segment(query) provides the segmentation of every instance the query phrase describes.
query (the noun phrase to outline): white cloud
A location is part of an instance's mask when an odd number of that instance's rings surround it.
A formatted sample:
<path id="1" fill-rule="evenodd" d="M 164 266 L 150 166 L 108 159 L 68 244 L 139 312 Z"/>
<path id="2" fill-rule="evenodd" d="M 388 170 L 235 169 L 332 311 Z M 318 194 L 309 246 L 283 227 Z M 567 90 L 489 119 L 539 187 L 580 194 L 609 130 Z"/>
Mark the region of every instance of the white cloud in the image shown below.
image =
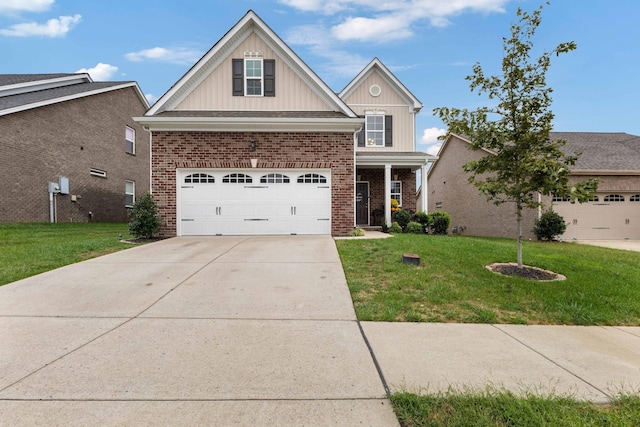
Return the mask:
<path id="1" fill-rule="evenodd" d="M 88 73 L 94 81 L 106 81 L 110 80 L 113 75 L 118 71 L 118 67 L 103 63 L 98 63 L 95 67 L 91 68 L 83 68 L 76 71 L 76 73 Z"/>
<path id="2" fill-rule="evenodd" d="M 510 0 L 404 0 L 372 2 L 368 0 L 280 0 L 281 3 L 302 11 L 332 14 L 348 11 L 349 15 L 331 29 L 331 33 L 336 39 L 344 41 L 351 40 L 381 42 L 412 37 L 413 33 L 412 26 L 419 21 L 427 20 L 432 26 L 444 27 L 450 24 L 450 18 L 467 12 L 486 13 L 504 13 L 504 5 Z"/>
<path id="3" fill-rule="evenodd" d="M 0 14 L 14 14 L 20 12 L 41 12 L 49 10 L 53 4 L 55 0 L 0 0 Z"/>
<path id="4" fill-rule="evenodd" d="M 152 94 L 149 93 L 144 95 L 150 105 L 151 105 L 158 99 Z"/>
<path id="5" fill-rule="evenodd" d="M 352 77 L 362 70 L 370 60 L 359 55 L 340 49 L 333 40 L 326 37 L 328 30 L 324 27 L 320 25 L 308 25 L 296 27 L 290 30 L 286 37 L 286 41 L 291 44 L 306 46 L 312 54 L 325 59 L 327 61 L 315 69 L 321 74 L 329 74 L 333 76 L 348 77 Z"/>
<path id="6" fill-rule="evenodd" d="M 199 60 L 202 54 L 201 52 L 194 49 L 182 48 L 169 49 L 161 47 L 153 47 L 155 48 L 146 49 L 125 54 L 126 59 L 137 62 L 148 60 L 178 64 L 191 64 Z"/>
<path id="7" fill-rule="evenodd" d="M 446 135 L 447 131 L 448 130 L 434 127 L 424 129 L 423 134 L 419 141 L 422 144 L 428 145 L 426 151 L 429 154 L 436 155 L 442 145 L 443 141 L 438 139 L 441 136 Z"/>
<path id="8" fill-rule="evenodd" d="M 50 19 L 45 24 L 41 24 L 34 22 L 16 24 L 4 29 L 0 29 L 0 35 L 18 37 L 40 36 L 49 37 L 64 37 L 81 19 L 81 15 L 77 14 L 73 16 L 61 16 L 57 19 Z"/>

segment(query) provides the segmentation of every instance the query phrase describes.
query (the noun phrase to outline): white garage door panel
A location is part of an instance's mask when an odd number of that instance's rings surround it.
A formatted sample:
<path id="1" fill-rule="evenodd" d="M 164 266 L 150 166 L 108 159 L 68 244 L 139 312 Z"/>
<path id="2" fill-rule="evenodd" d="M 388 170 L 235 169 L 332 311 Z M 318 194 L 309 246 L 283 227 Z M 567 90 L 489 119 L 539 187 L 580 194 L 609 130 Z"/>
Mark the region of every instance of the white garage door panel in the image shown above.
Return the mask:
<path id="1" fill-rule="evenodd" d="M 178 185 L 178 234 L 183 235 L 243 235 L 266 234 L 331 234 L 331 197 L 330 170 L 179 170 L 177 175 Z M 311 183 L 308 179 L 298 182 L 298 178 L 311 173 L 321 175 L 327 181 Z M 249 176 L 253 182 L 228 182 L 234 180 L 230 174 L 247 175 L 239 180 L 248 181 Z M 267 182 L 260 182 L 261 177 L 267 177 Z M 207 180 L 198 180 L 193 177 L 203 177 Z"/>
<path id="2" fill-rule="evenodd" d="M 624 197 L 624 201 L 616 202 L 603 202 L 608 194 L 598 194 L 599 201 L 581 204 L 577 203 L 561 202 L 553 203 L 553 209 L 564 218 L 567 228 L 565 233 L 562 237 L 566 240 L 578 239 L 583 240 L 632 239 L 640 239 L 640 202 L 630 201 L 632 194 L 621 193 Z"/>

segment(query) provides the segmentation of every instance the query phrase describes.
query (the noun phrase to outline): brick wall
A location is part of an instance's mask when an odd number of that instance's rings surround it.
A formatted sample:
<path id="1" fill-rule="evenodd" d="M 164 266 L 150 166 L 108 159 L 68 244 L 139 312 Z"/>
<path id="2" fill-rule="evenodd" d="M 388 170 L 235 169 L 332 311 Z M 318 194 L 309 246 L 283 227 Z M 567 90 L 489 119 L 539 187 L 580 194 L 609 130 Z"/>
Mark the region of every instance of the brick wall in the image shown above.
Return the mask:
<path id="1" fill-rule="evenodd" d="M 0 194 L 0 222 L 49 222 L 49 203 L 48 182 L 57 182 L 59 176 L 69 177 L 70 195 L 56 195 L 58 222 L 106 221 L 128 221 L 125 205 L 125 180 L 133 180 L 136 184 L 136 195 L 140 196 L 149 189 L 149 133 L 132 120 L 133 116 L 143 115 L 146 109 L 132 88 L 126 88 L 16 113 L 0 117 L 0 180 L 3 184 Z M 125 154 L 125 125 L 136 129 L 136 155 Z M 90 168 L 97 168 L 107 172 L 107 178 L 100 178 L 90 175 Z M 81 196 L 76 202 L 71 202 L 71 195 Z"/>
<path id="2" fill-rule="evenodd" d="M 153 132 L 152 143 L 152 190 L 162 218 L 161 236 L 176 236 L 176 169 L 185 167 L 198 168 L 250 168 L 250 158 L 258 159 L 258 168 L 330 168 L 332 183 L 332 235 L 339 236 L 346 235 L 354 226 L 354 190 L 353 186 L 354 170 L 353 135 L 349 133 L 296 133 L 279 132 L 273 133 L 255 132 L 251 133 L 233 132 Z M 250 152 L 249 143 L 251 139 L 256 141 L 258 149 L 254 152 Z"/>

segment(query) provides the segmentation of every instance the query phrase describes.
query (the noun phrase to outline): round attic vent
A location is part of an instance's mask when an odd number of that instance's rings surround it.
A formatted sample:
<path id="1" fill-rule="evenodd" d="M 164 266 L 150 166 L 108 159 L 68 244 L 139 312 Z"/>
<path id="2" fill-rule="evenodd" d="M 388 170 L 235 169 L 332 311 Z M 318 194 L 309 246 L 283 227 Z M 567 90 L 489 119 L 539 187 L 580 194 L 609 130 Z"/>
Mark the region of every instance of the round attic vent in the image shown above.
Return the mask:
<path id="1" fill-rule="evenodd" d="M 373 86 L 372 84 L 369 90 L 370 94 L 375 97 L 379 96 L 381 93 L 381 87 L 375 84 Z"/>

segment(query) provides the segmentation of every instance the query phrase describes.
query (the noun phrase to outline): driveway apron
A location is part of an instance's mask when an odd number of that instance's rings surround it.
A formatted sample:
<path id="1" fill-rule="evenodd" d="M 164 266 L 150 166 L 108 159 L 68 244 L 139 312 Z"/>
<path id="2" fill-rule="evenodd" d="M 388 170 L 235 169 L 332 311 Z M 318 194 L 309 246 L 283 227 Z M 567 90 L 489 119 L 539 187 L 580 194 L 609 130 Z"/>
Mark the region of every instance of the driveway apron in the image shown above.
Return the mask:
<path id="1" fill-rule="evenodd" d="M 329 236 L 264 236 L 260 237 L 180 237 L 144 245 L 63 268 L 0 287 L 0 425 L 262 425 L 398 425 L 371 356 L 358 325 L 334 241 Z"/>

